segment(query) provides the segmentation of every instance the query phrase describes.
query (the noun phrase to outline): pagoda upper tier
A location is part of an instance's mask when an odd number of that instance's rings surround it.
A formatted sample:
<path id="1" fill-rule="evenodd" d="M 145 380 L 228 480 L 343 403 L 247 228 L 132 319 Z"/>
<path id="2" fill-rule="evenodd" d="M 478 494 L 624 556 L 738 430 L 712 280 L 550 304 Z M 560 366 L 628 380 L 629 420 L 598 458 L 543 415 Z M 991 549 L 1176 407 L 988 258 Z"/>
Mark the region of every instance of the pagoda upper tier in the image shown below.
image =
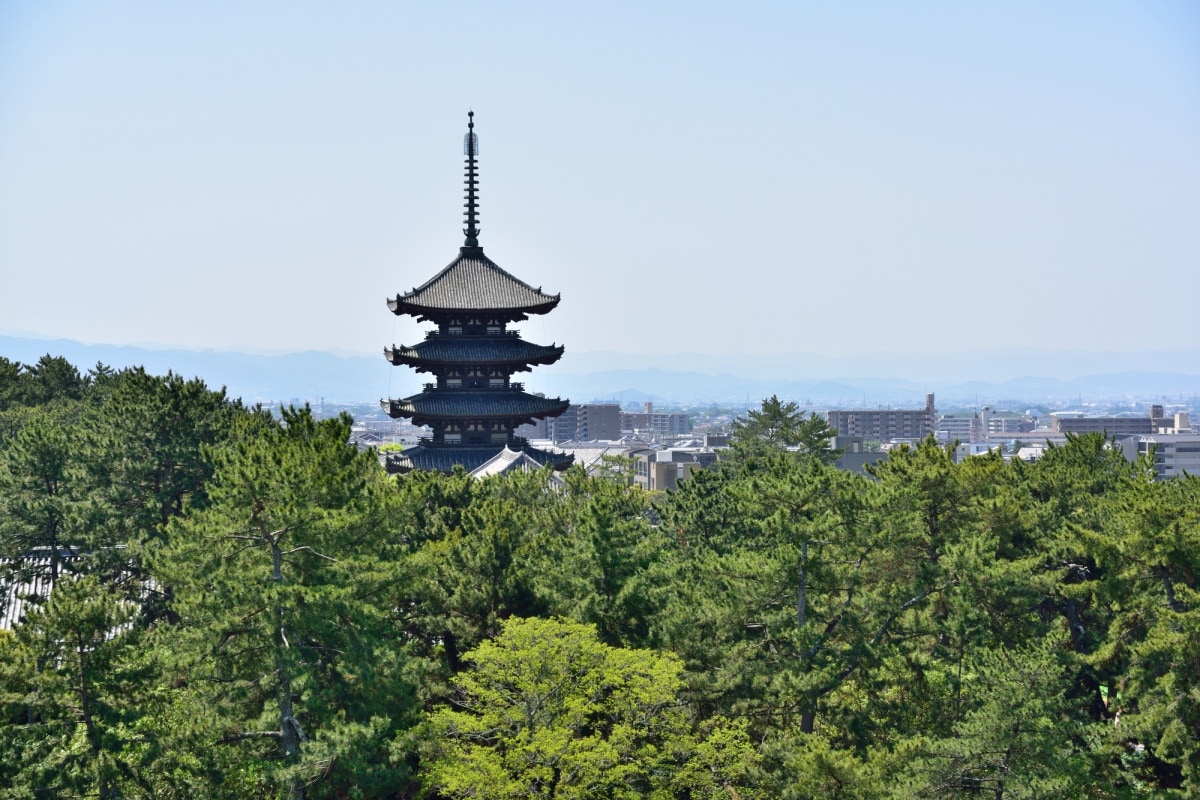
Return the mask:
<path id="1" fill-rule="evenodd" d="M 411 315 L 417 319 L 443 323 L 466 316 L 468 312 L 474 316 L 484 316 L 497 321 L 510 322 L 522 321 L 532 315 L 548 313 L 560 302 L 560 295 L 549 295 L 524 283 L 491 261 L 478 246 L 464 246 L 456 259 L 425 283 L 409 292 L 388 301 L 388 307 L 397 315 Z"/>
<path id="2" fill-rule="evenodd" d="M 475 365 L 494 365 L 509 372 L 531 371 L 533 365 L 547 365 L 555 363 L 565 352 L 562 345 L 539 345 L 525 341 L 512 332 L 505 331 L 502 335 L 487 335 L 483 338 L 429 332 L 425 341 L 412 346 L 398 345 L 384 349 L 384 355 L 393 365 L 413 367 L 418 372 L 439 372 L 445 369 Z"/>

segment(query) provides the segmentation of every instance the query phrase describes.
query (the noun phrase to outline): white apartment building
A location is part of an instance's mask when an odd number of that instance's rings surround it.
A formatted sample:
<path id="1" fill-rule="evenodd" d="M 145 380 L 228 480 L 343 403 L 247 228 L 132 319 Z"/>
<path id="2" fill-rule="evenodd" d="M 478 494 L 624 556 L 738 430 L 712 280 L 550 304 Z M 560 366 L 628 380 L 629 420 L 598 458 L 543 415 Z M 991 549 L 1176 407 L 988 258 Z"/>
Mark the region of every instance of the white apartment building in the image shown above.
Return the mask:
<path id="1" fill-rule="evenodd" d="M 1158 480 L 1163 480 L 1182 475 L 1200 475 L 1200 432 L 1191 432 L 1187 413 L 1175 414 L 1175 433 L 1164 433 L 1126 437 L 1118 441 L 1118 445 L 1128 459 L 1133 460 L 1152 451 L 1154 455 L 1153 466 Z"/>

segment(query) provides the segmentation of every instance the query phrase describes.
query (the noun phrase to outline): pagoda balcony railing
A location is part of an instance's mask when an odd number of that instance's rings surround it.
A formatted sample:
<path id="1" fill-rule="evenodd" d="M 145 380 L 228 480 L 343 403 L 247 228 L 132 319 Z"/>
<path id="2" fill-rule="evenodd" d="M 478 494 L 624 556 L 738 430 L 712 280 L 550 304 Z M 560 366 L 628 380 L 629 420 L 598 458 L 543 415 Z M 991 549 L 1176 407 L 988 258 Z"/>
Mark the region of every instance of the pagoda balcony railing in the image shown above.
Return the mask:
<path id="1" fill-rule="evenodd" d="M 472 384 L 464 381 L 463 385 L 452 387 L 447 386 L 446 389 L 458 390 L 461 389 L 476 389 L 496 391 L 511 391 L 522 392 L 526 389 L 524 383 L 520 382 L 512 382 L 506 386 L 492 386 L 484 383 L 485 378 Z M 424 391 L 433 391 L 437 389 L 437 384 L 432 382 L 423 384 Z"/>
<path id="2" fill-rule="evenodd" d="M 528 438 L 517 436 L 509 436 L 505 443 L 506 445 L 515 450 L 519 450 L 529 445 Z M 425 447 L 452 446 L 458 446 L 457 444 L 451 445 L 444 442 L 440 445 L 436 444 L 432 437 L 422 437 L 417 440 L 418 444 Z M 488 445 L 473 445 L 476 446 L 486 446 L 499 443 L 488 442 Z"/>
<path id="3" fill-rule="evenodd" d="M 426 331 L 425 337 L 427 340 L 442 337 L 454 337 L 456 338 L 464 336 L 487 336 L 494 337 L 498 336 L 515 338 L 519 338 L 521 335 L 520 331 L 491 331 L 484 333 L 470 333 L 466 332 L 452 333 L 443 333 L 438 330 Z"/>

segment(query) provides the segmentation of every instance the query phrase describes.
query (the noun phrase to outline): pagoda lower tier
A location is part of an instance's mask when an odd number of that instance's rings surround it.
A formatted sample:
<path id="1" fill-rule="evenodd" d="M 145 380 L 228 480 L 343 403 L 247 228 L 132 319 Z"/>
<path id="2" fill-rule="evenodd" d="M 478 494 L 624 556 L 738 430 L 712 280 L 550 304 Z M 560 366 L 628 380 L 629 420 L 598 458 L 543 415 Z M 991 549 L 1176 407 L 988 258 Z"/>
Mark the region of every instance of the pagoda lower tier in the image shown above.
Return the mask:
<path id="1" fill-rule="evenodd" d="M 446 389 L 431 386 L 421 393 L 402 399 L 388 399 L 381 405 L 392 418 L 411 418 L 414 425 L 429 425 L 437 429 L 442 426 L 486 423 L 507 426 L 510 430 L 537 419 L 558 416 L 568 408 L 569 401 L 558 398 L 545 398 L 512 388 L 482 389 Z"/>
<path id="2" fill-rule="evenodd" d="M 392 418 L 411 418 L 413 424 L 430 426 L 433 434 L 416 445 L 388 458 L 387 467 L 390 472 L 404 472 L 414 469 L 450 471 L 457 463 L 470 472 L 493 458 L 506 448 L 525 453 L 538 463 L 563 470 L 574 461 L 570 454 L 553 453 L 532 448 L 524 438 L 513 435 L 516 427 L 534 420 L 561 415 L 569 406 L 569 401 L 530 394 L 514 385 L 505 387 L 452 389 L 429 384 L 423 392 L 406 398 L 383 400 L 382 407 Z"/>

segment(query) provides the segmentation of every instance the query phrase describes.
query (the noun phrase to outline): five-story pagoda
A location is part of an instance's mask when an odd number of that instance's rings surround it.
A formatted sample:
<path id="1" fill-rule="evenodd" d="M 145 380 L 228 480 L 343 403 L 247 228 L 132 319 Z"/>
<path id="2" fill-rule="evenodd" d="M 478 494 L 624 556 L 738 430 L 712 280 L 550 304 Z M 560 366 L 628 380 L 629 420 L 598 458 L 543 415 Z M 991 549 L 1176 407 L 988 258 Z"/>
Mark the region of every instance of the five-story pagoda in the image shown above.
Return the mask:
<path id="1" fill-rule="evenodd" d="M 511 376 L 541 364 L 552 364 L 563 355 L 563 346 L 530 344 L 506 326 L 552 310 L 559 303 L 560 295 L 549 295 L 522 282 L 486 257 L 478 242 L 478 143 L 471 111 L 464 143 L 466 159 L 465 242 L 455 260 L 421 286 L 387 301 L 391 312 L 436 324 L 423 341 L 412 346 L 394 345 L 383 352 L 392 365 L 405 365 L 435 377 L 420 394 L 381 403 L 392 418 L 411 418 L 414 424 L 430 426 L 433 434 L 416 445 L 388 458 L 389 471 L 420 469 L 449 471 L 457 464 L 471 472 L 506 449 L 521 451 L 539 463 L 565 468 L 574 457 L 531 448 L 526 440 L 513 434 L 516 427 L 534 420 L 559 415 L 567 409 L 570 401 L 529 394 Z"/>

